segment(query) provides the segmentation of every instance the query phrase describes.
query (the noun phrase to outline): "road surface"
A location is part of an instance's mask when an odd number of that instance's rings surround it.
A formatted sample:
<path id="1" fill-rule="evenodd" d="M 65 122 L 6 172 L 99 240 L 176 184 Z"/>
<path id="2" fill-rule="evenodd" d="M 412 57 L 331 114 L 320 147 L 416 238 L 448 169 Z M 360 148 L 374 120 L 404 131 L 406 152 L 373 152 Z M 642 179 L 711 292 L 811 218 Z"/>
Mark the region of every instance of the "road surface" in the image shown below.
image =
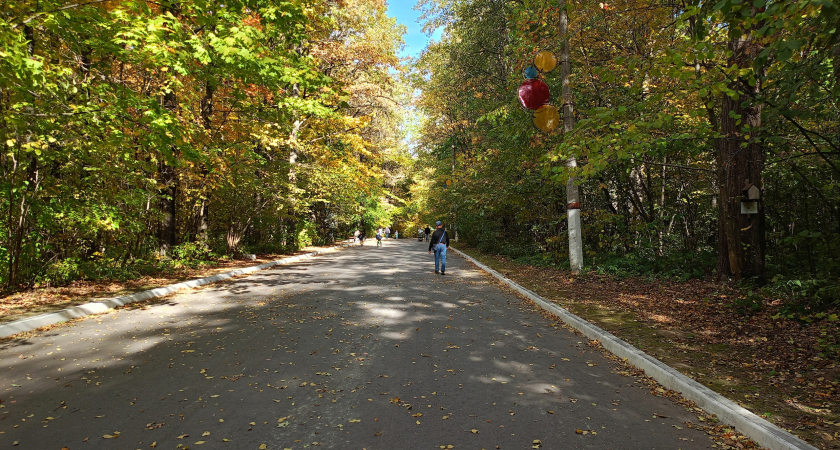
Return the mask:
<path id="1" fill-rule="evenodd" d="M 161 301 L 125 309 L 54 328 L 24 339 L 0 341 L 0 448 L 41 449 L 360 449 L 708 449 L 713 443 L 705 433 L 684 426 L 697 417 L 616 370 L 616 366 L 577 336 L 544 318 L 451 251 L 446 276 L 435 275 L 432 257 L 417 240 L 386 240 L 380 249 L 370 243 L 176 295 Z"/>

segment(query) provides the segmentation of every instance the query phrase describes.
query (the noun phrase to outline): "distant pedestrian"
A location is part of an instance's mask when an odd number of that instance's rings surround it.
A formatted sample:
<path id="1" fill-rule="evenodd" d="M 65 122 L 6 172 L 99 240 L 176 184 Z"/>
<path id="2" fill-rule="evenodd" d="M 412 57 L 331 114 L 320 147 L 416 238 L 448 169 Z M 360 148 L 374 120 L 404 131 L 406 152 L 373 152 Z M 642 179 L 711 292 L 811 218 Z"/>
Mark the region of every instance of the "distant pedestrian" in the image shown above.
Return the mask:
<path id="1" fill-rule="evenodd" d="M 353 241 L 354 243 L 357 242 L 360 234 L 360 231 L 357 229 L 356 229 L 353 234 Z"/>
<path id="2" fill-rule="evenodd" d="M 382 235 L 381 231 L 378 231 L 375 237 L 376 237 L 377 242 L 377 246 L 380 247 L 382 246 Z"/>
<path id="3" fill-rule="evenodd" d="M 385 238 L 388 239 L 391 231 L 389 227 L 386 226 L 385 231 L 384 229 L 385 234 Z"/>
<path id="4" fill-rule="evenodd" d="M 435 259 L 435 272 L 445 276 L 446 252 L 450 243 L 448 235 L 444 229 L 441 221 L 437 221 L 435 230 L 431 237 L 431 241 L 429 247 L 429 255 L 434 251 Z"/>
<path id="5" fill-rule="evenodd" d="M 398 239 L 399 238 L 399 234 L 398 230 L 395 230 L 394 235 L 395 235 L 395 239 Z"/>
<path id="6" fill-rule="evenodd" d="M 429 242 L 431 231 L 430 227 L 427 225 L 424 230 L 425 237 L 425 241 L 428 242 Z"/>
<path id="7" fill-rule="evenodd" d="M 366 238 L 366 236 L 364 232 L 362 231 L 359 236 L 359 241 L 360 245 L 364 246 L 364 241 Z"/>

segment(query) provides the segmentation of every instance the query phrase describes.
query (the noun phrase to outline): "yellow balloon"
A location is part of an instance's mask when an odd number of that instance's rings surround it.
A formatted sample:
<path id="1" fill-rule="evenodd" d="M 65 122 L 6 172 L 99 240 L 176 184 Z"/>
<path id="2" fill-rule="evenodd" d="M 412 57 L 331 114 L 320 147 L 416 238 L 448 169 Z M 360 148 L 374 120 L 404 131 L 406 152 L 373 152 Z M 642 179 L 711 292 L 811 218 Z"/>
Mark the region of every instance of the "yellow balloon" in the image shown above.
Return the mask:
<path id="1" fill-rule="evenodd" d="M 536 110 L 534 118 L 534 124 L 540 129 L 547 132 L 552 131 L 558 127 L 560 120 L 559 110 L 554 105 L 545 105 Z"/>
<path id="2" fill-rule="evenodd" d="M 557 64 L 556 56 L 552 53 L 547 51 L 541 51 L 534 57 L 534 63 L 537 68 L 542 72 L 549 72 L 555 68 Z"/>

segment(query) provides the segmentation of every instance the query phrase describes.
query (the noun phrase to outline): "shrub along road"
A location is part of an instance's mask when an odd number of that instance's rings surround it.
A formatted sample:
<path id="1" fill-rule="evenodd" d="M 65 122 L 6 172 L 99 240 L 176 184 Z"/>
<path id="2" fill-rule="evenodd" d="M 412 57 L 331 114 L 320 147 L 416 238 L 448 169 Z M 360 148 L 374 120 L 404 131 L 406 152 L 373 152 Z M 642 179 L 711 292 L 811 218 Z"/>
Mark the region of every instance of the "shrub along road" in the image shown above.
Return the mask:
<path id="1" fill-rule="evenodd" d="M 698 416 L 665 398 L 651 395 L 647 386 L 635 378 L 619 374 L 617 366 L 580 337 L 545 318 L 456 255 L 449 256 L 447 276 L 436 276 L 424 242 L 387 240 L 381 249 L 369 244 L 171 297 L 161 302 L 125 309 L 0 343 L 0 447 L 37 448 L 179 448 L 302 449 L 316 446 L 339 449 L 455 448 L 486 449 L 556 448 L 639 449 L 711 449 L 710 436 L 686 425 Z"/>

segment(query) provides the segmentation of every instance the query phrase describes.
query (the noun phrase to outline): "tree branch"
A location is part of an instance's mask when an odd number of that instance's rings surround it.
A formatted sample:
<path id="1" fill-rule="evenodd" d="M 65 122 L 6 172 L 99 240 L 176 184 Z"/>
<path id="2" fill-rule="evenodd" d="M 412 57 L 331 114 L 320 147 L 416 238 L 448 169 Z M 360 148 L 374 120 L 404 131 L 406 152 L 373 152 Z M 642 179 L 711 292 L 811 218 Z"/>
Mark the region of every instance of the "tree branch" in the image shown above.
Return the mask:
<path id="1" fill-rule="evenodd" d="M 41 12 L 33 15 L 24 20 L 19 24 L 14 25 L 10 28 L 14 29 L 21 25 L 25 25 L 41 16 L 65 10 L 99 3 L 103 3 L 110 0 L 90 0 L 92 1 L 85 2 L 69 5 L 63 7 L 57 8 L 53 10 Z"/>
<path id="2" fill-rule="evenodd" d="M 714 170 L 694 167 L 677 165 L 673 164 L 658 163 L 652 162 L 644 162 L 647 164 L 658 166 L 670 167 L 684 169 L 688 170 L 701 171 L 713 173 L 715 172 Z"/>

